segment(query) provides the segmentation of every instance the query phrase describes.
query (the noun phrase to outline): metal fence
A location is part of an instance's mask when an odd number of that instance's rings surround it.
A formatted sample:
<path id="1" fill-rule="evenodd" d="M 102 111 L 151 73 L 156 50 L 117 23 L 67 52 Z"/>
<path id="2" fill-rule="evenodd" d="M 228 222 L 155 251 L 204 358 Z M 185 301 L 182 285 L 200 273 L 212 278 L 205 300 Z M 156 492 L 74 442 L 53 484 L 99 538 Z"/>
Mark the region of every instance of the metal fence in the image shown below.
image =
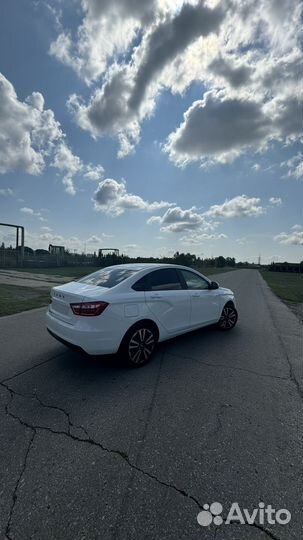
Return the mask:
<path id="1" fill-rule="evenodd" d="M 0 268 L 15 268 L 19 267 L 38 268 L 70 266 L 99 266 L 99 259 L 94 256 L 72 254 L 66 253 L 62 255 L 39 254 L 33 253 L 29 253 L 25 251 L 23 261 L 22 259 L 20 251 L 13 249 L 0 249 Z"/>

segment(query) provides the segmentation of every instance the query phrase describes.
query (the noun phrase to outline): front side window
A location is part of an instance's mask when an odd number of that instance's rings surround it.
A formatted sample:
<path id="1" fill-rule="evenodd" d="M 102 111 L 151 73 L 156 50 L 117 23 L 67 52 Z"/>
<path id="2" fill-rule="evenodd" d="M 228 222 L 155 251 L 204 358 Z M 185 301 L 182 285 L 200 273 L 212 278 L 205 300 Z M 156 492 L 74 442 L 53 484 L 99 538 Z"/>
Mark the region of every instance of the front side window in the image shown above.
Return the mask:
<path id="1" fill-rule="evenodd" d="M 111 288 L 117 285 L 134 274 L 137 270 L 126 268 L 104 268 L 85 277 L 79 280 L 79 282 L 88 284 L 107 288 Z"/>
<path id="2" fill-rule="evenodd" d="M 205 279 L 194 273 L 186 270 L 181 270 L 181 273 L 185 281 L 187 288 L 191 290 L 204 290 L 209 289 L 209 284 Z"/>

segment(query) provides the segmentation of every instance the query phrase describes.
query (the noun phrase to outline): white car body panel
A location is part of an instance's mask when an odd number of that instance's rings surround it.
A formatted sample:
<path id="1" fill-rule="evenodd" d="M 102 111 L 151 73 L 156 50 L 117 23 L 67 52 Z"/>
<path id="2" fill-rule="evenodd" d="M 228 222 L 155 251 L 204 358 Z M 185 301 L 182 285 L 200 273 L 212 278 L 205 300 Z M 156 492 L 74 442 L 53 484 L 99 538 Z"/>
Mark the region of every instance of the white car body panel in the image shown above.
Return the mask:
<path id="1" fill-rule="evenodd" d="M 188 290 L 170 290 L 166 291 L 149 291 L 145 292 L 145 301 L 147 306 L 158 325 L 162 324 L 168 335 L 172 334 L 176 335 L 180 332 L 187 331 L 190 326 L 191 304 L 190 298 Z"/>
<path id="2" fill-rule="evenodd" d="M 189 270 L 201 276 L 201 274 L 192 269 L 175 265 L 155 264 L 116 265 L 115 269 L 119 267 L 137 269 L 136 273 L 112 288 L 108 288 L 76 281 L 54 287 L 51 292 L 52 301 L 47 311 L 46 320 L 48 329 L 55 337 L 68 343 L 79 347 L 89 354 L 112 354 L 118 351 L 122 340 L 129 328 L 139 321 L 146 319 L 153 321 L 157 325 L 159 332 L 159 341 L 163 341 L 189 331 L 218 321 L 224 306 L 229 300 L 235 304 L 234 295 L 232 291 L 220 287 L 214 290 L 191 290 L 187 289 L 160 291 L 136 291 L 131 288 L 139 279 L 154 270 L 169 268 Z M 108 302 L 106 309 L 98 316 L 87 317 L 75 315 L 70 307 L 70 303 L 90 302 L 100 301 Z M 202 276 L 209 282 L 208 278 Z"/>
<path id="3" fill-rule="evenodd" d="M 221 295 L 220 288 L 216 290 L 190 290 L 189 292 L 191 300 L 191 312 L 190 325 L 193 327 L 198 327 L 202 325 L 209 324 L 216 322 L 219 318 L 222 310 L 221 307 Z"/>

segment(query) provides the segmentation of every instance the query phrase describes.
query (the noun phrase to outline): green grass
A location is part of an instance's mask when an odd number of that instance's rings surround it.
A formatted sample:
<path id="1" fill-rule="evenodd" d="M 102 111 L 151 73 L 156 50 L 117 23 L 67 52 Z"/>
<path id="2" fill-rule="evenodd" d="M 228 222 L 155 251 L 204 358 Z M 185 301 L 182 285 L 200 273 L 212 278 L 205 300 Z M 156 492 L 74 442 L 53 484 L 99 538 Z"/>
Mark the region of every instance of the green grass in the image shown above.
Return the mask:
<path id="1" fill-rule="evenodd" d="M 4 285 L 0 284 L 0 316 L 8 315 L 40 307 L 47 306 L 49 302 L 50 294 L 46 289 L 40 289 L 11 285 Z"/>
<path id="2" fill-rule="evenodd" d="M 197 270 L 206 276 L 211 276 L 214 274 L 219 274 L 224 273 L 235 270 L 238 268 L 230 267 L 219 268 L 211 267 L 197 267 L 196 270 Z"/>
<path id="3" fill-rule="evenodd" d="M 8 270 L 30 273 L 61 276 L 64 277 L 72 277 L 78 279 L 86 275 L 94 272 L 100 269 L 100 267 L 80 266 L 70 267 L 34 268 L 4 268 L 0 269 L 4 271 L 10 271 Z M 207 276 L 211 276 L 213 274 L 217 274 L 227 272 L 236 269 L 227 267 L 223 268 L 202 267 L 196 269 Z"/>
<path id="4" fill-rule="evenodd" d="M 303 303 L 303 274 L 296 273 L 280 272 L 274 272 L 267 270 L 260 270 L 261 274 L 276 295 L 285 301 L 296 303 Z"/>

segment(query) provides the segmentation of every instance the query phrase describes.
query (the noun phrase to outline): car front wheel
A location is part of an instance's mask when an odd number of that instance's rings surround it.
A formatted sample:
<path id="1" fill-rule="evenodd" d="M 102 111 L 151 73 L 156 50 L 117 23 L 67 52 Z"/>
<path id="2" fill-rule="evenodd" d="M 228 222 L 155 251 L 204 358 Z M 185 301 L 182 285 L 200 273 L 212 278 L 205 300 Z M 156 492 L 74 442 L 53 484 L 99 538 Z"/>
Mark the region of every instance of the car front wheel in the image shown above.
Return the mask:
<path id="1" fill-rule="evenodd" d="M 231 330 L 236 325 L 238 318 L 238 314 L 236 308 L 232 305 L 228 305 L 223 308 L 223 310 L 220 319 L 217 324 L 220 330 L 226 331 L 227 330 Z"/>
<path id="2" fill-rule="evenodd" d="M 129 330 L 124 338 L 121 347 L 120 352 L 123 359 L 130 367 L 141 367 L 149 362 L 154 352 L 157 342 L 157 332 L 152 326 L 141 324 Z"/>

